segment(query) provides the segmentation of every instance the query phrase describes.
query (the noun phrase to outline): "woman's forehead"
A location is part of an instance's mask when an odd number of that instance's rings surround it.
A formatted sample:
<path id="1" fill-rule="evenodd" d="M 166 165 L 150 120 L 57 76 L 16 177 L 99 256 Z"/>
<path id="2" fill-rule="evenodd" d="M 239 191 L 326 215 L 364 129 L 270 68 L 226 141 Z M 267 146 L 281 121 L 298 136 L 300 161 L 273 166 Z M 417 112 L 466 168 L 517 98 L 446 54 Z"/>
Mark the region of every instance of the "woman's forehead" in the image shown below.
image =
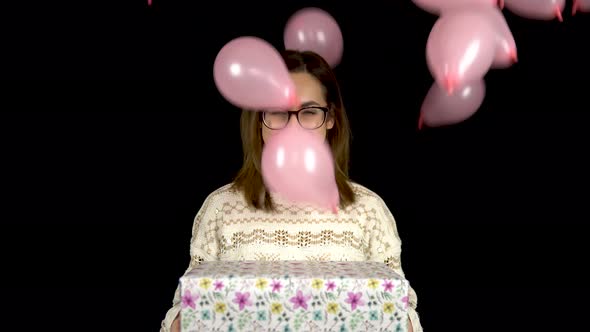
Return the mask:
<path id="1" fill-rule="evenodd" d="M 299 99 L 302 104 L 310 102 L 315 102 L 318 104 L 323 104 L 326 102 L 324 94 L 324 90 L 322 85 L 320 81 L 309 73 L 301 72 L 303 73 L 293 73 L 291 74 L 296 90 Z"/>

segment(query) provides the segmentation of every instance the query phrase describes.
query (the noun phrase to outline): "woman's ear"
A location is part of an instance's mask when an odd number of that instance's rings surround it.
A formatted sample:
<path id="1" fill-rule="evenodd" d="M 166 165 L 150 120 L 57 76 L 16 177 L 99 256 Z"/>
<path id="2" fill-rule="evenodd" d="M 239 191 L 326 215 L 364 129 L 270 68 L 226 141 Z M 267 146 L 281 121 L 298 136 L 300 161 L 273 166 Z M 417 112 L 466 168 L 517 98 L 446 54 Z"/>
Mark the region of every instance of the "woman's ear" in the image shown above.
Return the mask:
<path id="1" fill-rule="evenodd" d="M 333 128 L 335 120 L 335 116 L 334 107 L 332 103 L 330 106 L 330 109 L 327 115 L 326 125 L 326 129 L 329 130 Z"/>
<path id="2" fill-rule="evenodd" d="M 334 124 L 334 118 L 333 116 L 329 116 L 328 120 L 327 121 L 327 127 L 326 125 L 327 130 L 329 130 L 333 128 Z"/>

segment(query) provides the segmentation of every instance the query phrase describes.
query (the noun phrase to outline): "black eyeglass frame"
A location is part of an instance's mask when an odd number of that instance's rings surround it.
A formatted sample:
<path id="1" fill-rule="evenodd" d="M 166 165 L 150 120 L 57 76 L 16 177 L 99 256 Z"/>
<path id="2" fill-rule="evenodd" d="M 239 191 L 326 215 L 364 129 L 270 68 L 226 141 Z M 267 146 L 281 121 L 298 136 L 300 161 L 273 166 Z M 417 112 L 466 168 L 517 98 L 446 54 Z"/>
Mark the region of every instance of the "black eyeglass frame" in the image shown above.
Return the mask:
<path id="1" fill-rule="evenodd" d="M 288 118 L 290 119 L 292 114 L 295 114 L 297 120 L 300 126 L 305 129 L 310 130 L 314 130 L 324 125 L 326 121 L 328 113 L 330 109 L 327 107 L 323 106 L 309 105 L 311 106 L 306 106 L 296 111 L 282 111 L 289 114 Z M 324 113 L 323 120 L 317 127 L 313 128 L 305 128 L 302 124 L 299 117 L 300 112 L 309 109 L 321 109 Z M 262 111 L 260 116 L 262 122 L 264 126 L 271 130 L 280 130 L 285 128 L 289 124 L 289 120 L 285 124 L 282 128 L 272 128 L 266 123 L 265 118 L 266 111 Z"/>

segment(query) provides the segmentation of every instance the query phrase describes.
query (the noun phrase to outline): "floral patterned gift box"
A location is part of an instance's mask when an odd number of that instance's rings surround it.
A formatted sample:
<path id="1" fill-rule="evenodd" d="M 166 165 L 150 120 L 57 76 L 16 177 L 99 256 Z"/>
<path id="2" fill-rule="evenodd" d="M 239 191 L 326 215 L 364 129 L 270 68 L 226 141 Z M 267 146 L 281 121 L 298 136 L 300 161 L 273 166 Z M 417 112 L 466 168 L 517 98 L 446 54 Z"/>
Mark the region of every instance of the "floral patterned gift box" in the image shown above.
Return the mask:
<path id="1" fill-rule="evenodd" d="M 345 332 L 362 331 L 385 331 L 406 332 L 409 283 L 384 264 L 377 262 L 251 261 L 217 261 L 203 263 L 180 279 L 181 303 L 181 328 L 182 332 L 205 331 L 274 331 L 278 332 L 299 331 Z"/>

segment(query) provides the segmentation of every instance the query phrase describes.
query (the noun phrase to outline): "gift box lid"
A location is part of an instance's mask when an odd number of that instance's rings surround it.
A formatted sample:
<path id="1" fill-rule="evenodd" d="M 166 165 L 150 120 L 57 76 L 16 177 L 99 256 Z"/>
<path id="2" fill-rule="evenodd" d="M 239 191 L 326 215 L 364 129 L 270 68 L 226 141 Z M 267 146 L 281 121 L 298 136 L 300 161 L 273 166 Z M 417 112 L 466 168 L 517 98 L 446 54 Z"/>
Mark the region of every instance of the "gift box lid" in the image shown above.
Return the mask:
<path id="1" fill-rule="evenodd" d="M 254 278 L 263 276 L 269 278 L 296 278 L 300 279 L 311 278 L 318 278 L 331 279 L 338 278 L 361 279 L 367 279 L 372 278 L 376 279 L 405 280 L 404 278 L 383 263 L 370 261 L 205 261 L 182 277 L 181 280 L 184 278 L 200 278 L 204 277 L 213 278 Z"/>

